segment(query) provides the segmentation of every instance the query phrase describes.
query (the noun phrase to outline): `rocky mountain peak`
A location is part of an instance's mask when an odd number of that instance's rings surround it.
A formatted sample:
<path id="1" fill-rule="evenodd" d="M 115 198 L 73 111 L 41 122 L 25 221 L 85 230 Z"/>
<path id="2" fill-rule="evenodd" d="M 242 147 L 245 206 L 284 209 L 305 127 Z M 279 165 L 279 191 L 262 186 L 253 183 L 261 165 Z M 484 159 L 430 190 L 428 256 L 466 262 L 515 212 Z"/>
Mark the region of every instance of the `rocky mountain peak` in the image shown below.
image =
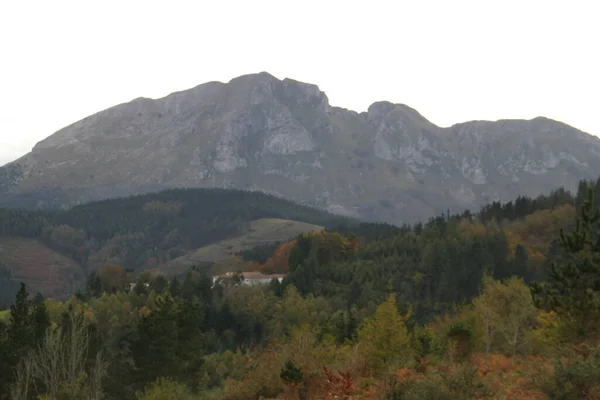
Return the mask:
<path id="1" fill-rule="evenodd" d="M 399 119 L 409 123 L 426 125 L 437 128 L 437 127 L 420 114 L 418 111 L 404 104 L 396 104 L 386 101 L 372 103 L 367 110 L 367 118 L 372 121 L 375 121 L 383 119 Z"/>
<path id="2" fill-rule="evenodd" d="M 328 112 L 330 108 L 328 97 L 326 95 L 317 85 L 300 82 L 292 79 L 287 78 L 282 81 L 284 94 L 287 101 L 291 106 L 296 105 L 301 105 L 305 107 L 310 107 L 322 112 Z"/>
<path id="3" fill-rule="evenodd" d="M 456 211 L 477 207 L 492 200 L 508 200 L 520 195 L 534 195 L 554 189 L 558 184 L 573 189 L 581 178 L 596 179 L 600 166 L 600 139 L 548 118 L 528 120 L 473 121 L 442 129 L 408 106 L 384 101 L 373 103 L 365 114 L 330 106 L 327 96 L 317 86 L 287 78 L 282 80 L 264 72 L 239 77 L 226 83 L 210 82 L 157 99 L 139 98 L 94 114 L 64 128 L 37 144 L 31 153 L 0 169 L 0 206 L 65 206 L 96 199 L 127 195 L 174 187 L 214 187 L 259 190 L 347 215 L 399 223 L 427 218 L 449 208 Z"/>

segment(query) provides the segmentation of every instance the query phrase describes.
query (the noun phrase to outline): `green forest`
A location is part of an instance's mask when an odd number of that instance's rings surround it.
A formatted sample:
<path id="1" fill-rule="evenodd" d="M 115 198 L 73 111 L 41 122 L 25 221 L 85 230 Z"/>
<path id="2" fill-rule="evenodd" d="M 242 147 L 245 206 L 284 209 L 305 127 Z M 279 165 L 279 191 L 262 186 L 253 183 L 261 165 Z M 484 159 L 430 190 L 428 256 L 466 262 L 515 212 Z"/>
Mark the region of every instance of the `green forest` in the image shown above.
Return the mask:
<path id="1" fill-rule="evenodd" d="M 37 239 L 51 249 L 76 261 L 85 275 L 106 265 L 118 265 L 128 270 L 137 271 L 149 268 L 176 258 L 202 246 L 246 232 L 249 228 L 250 221 L 262 218 L 278 218 L 304 222 L 327 227 L 357 224 L 352 220 L 330 214 L 323 211 L 257 192 L 216 189 L 178 189 L 143 195 L 95 202 L 60 211 L 36 211 L 17 209 L 0 209 L 0 237 L 19 237 Z M 0 264 L 0 304 L 13 300 L 16 290 L 7 269 Z"/>
<path id="2" fill-rule="evenodd" d="M 168 399 L 496 399 L 600 399 L 600 181 L 580 183 L 576 194 L 560 189 L 534 199 L 523 197 L 507 203 L 493 203 L 476 212 L 447 213 L 415 225 L 396 226 L 348 220 L 267 196 L 242 192 L 174 191 L 95 203 L 60 212 L 2 211 L 2 235 L 38 237 L 89 265 L 93 248 L 112 242 L 126 250 L 119 262 L 109 261 L 89 272 L 85 286 L 68 299 L 45 299 L 20 284 L 9 308 L 0 317 L 0 399 L 62 400 L 67 399 L 161 400 Z M 292 240 L 239 253 L 248 271 L 285 273 L 285 279 L 262 286 L 240 286 L 235 279 L 213 281 L 208 268 L 193 267 L 182 276 L 163 276 L 142 270 L 148 257 L 166 257 L 173 248 L 188 249 L 220 235 L 231 235 L 250 219 L 273 216 L 304 221 L 328 227 L 324 231 L 302 234 Z M 50 232 L 65 226 L 80 235 L 76 246 L 71 238 L 62 247 Z M 6 268 L 0 272 L 0 283 L 15 285 Z M 168 241 L 175 229 L 177 240 Z M 129 286 L 133 274 L 137 284 Z"/>

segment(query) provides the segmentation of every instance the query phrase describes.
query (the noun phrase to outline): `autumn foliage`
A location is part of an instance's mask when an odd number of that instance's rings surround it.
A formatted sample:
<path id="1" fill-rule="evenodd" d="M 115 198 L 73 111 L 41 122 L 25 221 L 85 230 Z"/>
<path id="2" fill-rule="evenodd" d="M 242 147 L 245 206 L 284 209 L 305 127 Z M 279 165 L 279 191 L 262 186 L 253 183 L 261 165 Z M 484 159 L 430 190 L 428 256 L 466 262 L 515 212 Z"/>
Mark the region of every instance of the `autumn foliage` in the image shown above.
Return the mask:
<path id="1" fill-rule="evenodd" d="M 202 267 L 193 267 L 184 276 L 154 276 L 147 272 L 136 274 L 134 286 L 130 288 L 131 272 L 111 263 L 91 274 L 84 290 L 65 301 L 19 296 L 7 322 L 0 322 L 0 400 L 31 398 L 58 400 L 63 397 L 42 397 L 53 393 L 52 382 L 28 367 L 43 364 L 17 362 L 27 349 L 35 349 L 28 357 L 53 353 L 53 341 L 30 341 L 45 332 L 30 328 L 49 324 L 67 332 L 73 326 L 67 316 L 74 314 L 89 324 L 90 356 L 101 350 L 107 367 L 95 375 L 99 397 L 108 400 L 197 399 L 389 400 L 600 399 L 600 286 L 600 214 L 590 201 L 582 203 L 571 201 L 562 193 L 538 200 L 520 198 L 513 204 L 493 204 L 479 215 L 443 216 L 414 227 L 402 227 L 389 234 L 386 227 L 370 227 L 370 236 L 356 226 L 343 232 L 323 231 L 300 235 L 294 240 L 261 248 L 250 257 L 235 255 L 225 265 L 269 273 L 286 273 L 286 278 L 255 286 L 216 284 Z M 149 204 L 144 213 L 150 215 L 175 212 L 177 207 Z M 93 378 L 86 367 L 72 377 Z M 26 396 L 16 397 L 10 392 L 20 388 Z M 583 217 L 574 220 L 575 211 Z M 92 356 L 84 365 L 95 362 Z"/>
<path id="2" fill-rule="evenodd" d="M 260 271 L 265 274 L 284 274 L 288 272 L 289 267 L 288 263 L 291 250 L 296 244 L 296 240 L 292 240 L 284 243 L 277 248 L 270 259 L 265 262 L 264 264 L 259 267 Z"/>
<path id="3" fill-rule="evenodd" d="M 323 366 L 323 372 L 326 377 L 328 390 L 326 399 L 334 399 L 349 400 L 356 389 L 354 385 L 353 379 L 349 371 L 335 373 L 324 365 Z"/>

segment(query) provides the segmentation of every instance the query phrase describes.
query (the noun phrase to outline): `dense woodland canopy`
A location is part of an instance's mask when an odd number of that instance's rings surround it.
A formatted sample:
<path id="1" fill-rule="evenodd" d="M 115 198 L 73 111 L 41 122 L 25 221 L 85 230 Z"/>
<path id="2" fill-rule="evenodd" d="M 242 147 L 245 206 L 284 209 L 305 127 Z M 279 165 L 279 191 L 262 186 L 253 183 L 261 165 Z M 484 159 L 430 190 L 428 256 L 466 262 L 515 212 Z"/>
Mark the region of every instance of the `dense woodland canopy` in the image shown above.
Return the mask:
<path id="1" fill-rule="evenodd" d="M 13 399 L 91 399 L 254 399 L 258 398 L 347 399 L 354 398 L 377 399 L 596 399 L 600 394 L 600 221 L 598 183 L 582 182 L 575 196 L 561 189 L 543 197 L 487 206 L 479 213 L 447 214 L 413 226 L 395 227 L 384 224 L 359 224 L 333 220 L 326 231 L 301 235 L 291 241 L 242 253 L 247 269 L 288 273 L 281 284 L 275 280 L 265 287 L 244 287 L 223 279 L 214 285 L 206 269 L 192 268 L 183 276 L 174 278 L 138 273 L 136 286 L 129 290 L 127 271 L 118 265 L 105 266 L 89 278 L 85 289 L 66 301 L 30 297 L 22 286 L 10 311 L 10 319 L 0 326 L 0 398 Z M 27 216 L 14 220 L 26 225 Z"/>

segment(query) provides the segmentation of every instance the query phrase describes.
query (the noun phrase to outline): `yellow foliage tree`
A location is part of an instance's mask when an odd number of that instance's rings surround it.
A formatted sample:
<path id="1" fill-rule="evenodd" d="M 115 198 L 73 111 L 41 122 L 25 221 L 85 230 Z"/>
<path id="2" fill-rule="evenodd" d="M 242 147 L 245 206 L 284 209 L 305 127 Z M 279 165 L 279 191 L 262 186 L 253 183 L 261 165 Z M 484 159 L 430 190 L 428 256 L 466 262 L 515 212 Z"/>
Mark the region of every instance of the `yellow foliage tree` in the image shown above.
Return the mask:
<path id="1" fill-rule="evenodd" d="M 485 276 L 483 283 L 483 290 L 481 295 L 473 301 L 476 310 L 480 315 L 484 325 L 484 338 L 486 342 L 486 350 L 490 352 L 496 333 L 502 340 L 503 347 L 510 353 L 514 354 L 525 344 L 527 336 L 533 325 L 536 311 L 530 291 L 521 278 L 513 277 L 503 282 L 497 281 Z"/>
<path id="2" fill-rule="evenodd" d="M 386 366 L 393 366 L 404 363 L 412 358 L 410 347 L 410 335 L 406 326 L 406 321 L 409 316 L 402 316 L 399 312 L 396 306 L 396 299 L 395 295 L 390 295 L 386 301 L 378 306 L 374 317 L 366 319 L 364 324 L 359 333 L 359 341 L 369 365 L 375 370 L 379 369 Z"/>
<path id="3" fill-rule="evenodd" d="M 158 380 L 146 386 L 144 391 L 136 394 L 136 400 L 194 400 L 195 398 L 186 387 L 186 386 L 170 379 L 166 378 L 159 378 Z"/>
<path id="4" fill-rule="evenodd" d="M 537 315 L 536 322 L 536 328 L 531 333 L 535 350 L 548 354 L 559 351 L 563 343 L 564 331 L 565 327 L 560 317 L 554 311 L 546 312 L 542 311 Z"/>

